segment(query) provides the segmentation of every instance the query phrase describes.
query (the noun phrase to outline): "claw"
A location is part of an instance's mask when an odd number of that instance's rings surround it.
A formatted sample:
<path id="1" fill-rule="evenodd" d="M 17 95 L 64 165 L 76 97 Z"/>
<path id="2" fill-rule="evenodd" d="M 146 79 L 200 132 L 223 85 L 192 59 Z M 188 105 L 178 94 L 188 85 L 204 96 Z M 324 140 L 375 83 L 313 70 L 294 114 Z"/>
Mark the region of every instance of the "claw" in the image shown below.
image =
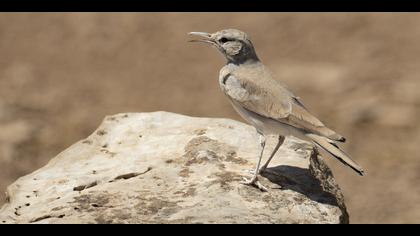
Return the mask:
<path id="1" fill-rule="evenodd" d="M 239 183 L 246 185 L 252 186 L 255 187 L 264 192 L 267 192 L 268 190 L 265 186 L 261 184 L 257 178 L 254 178 L 250 179 L 250 180 L 244 177 L 243 176 L 243 181 Z"/>

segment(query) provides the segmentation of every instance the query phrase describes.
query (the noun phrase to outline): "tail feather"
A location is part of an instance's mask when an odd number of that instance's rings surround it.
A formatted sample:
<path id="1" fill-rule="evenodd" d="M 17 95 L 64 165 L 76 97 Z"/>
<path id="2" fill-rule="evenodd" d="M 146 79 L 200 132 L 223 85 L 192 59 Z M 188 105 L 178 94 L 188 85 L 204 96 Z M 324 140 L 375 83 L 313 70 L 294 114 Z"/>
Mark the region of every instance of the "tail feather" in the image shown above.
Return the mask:
<path id="1" fill-rule="evenodd" d="M 315 144 L 340 161 L 351 168 L 359 174 L 363 176 L 364 175 L 364 171 L 361 166 L 360 166 L 354 161 L 345 153 L 332 141 L 327 138 L 314 134 L 306 134 L 306 136 L 310 138 Z"/>
<path id="2" fill-rule="evenodd" d="M 319 127 L 320 135 L 327 137 L 332 140 L 341 142 L 345 142 L 347 140 L 344 137 L 332 130 L 326 127 Z"/>

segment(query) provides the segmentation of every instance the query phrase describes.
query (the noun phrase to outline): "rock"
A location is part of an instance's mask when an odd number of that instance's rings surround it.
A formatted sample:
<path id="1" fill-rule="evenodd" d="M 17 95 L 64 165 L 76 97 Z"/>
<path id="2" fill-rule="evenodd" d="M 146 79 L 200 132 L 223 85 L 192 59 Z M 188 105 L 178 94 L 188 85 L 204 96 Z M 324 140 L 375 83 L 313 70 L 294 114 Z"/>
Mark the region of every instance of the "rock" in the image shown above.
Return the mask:
<path id="1" fill-rule="evenodd" d="M 251 176 L 248 171 L 255 167 L 259 150 L 258 136 L 253 127 L 228 119 L 196 118 L 164 112 L 134 113 L 120 114 L 106 117 L 100 127 L 87 138 L 76 143 L 51 160 L 47 165 L 31 174 L 21 177 L 7 189 L 8 202 L 0 209 L 0 223 L 348 223 L 348 217 L 341 192 L 327 166 L 308 143 L 292 138 L 288 138 L 277 154 L 264 177 L 260 177 L 260 181 L 269 188 L 269 192 L 262 192 L 255 188 L 240 184 L 243 176 Z M 273 149 L 273 143 L 268 143 L 267 150 Z"/>

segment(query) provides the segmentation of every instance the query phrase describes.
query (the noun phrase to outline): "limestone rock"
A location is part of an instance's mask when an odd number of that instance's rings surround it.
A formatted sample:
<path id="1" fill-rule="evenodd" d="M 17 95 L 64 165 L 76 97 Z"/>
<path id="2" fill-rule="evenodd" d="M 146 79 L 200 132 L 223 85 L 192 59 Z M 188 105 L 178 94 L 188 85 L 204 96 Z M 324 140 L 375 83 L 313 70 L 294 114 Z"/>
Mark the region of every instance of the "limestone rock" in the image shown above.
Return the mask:
<path id="1" fill-rule="evenodd" d="M 31 174 L 22 177 L 8 187 L 7 193 L 8 201 L 0 210 L 0 223 L 348 223 L 348 217 L 341 192 L 327 166 L 308 143 L 292 138 L 288 138 L 277 154 L 264 177 L 260 177 L 260 181 L 269 188 L 269 192 L 262 192 L 255 188 L 240 184 L 242 177 L 252 175 L 246 171 L 254 168 L 260 148 L 257 135 L 253 127 L 228 119 L 196 118 L 165 112 L 119 114 L 106 117 L 100 127 L 87 138 L 76 143 L 51 160 L 47 165 Z M 268 142 L 266 156 L 273 147 L 273 143 Z"/>

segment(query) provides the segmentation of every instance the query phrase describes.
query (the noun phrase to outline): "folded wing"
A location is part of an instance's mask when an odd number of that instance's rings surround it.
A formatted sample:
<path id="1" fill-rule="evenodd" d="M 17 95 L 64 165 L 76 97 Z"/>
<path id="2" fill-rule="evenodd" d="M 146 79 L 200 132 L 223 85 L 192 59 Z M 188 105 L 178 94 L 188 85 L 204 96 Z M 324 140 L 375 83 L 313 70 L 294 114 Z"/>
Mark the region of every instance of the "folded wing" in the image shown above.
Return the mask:
<path id="1" fill-rule="evenodd" d="M 245 108 L 262 116 L 273 119 L 286 124 L 299 128 L 307 132 L 323 136 L 336 141 L 346 141 L 343 137 L 327 127 L 318 119 L 309 112 L 304 106 L 300 99 L 276 81 L 264 73 L 258 73 L 258 79 L 250 78 L 253 73 L 231 73 L 226 79 L 222 87 L 226 95 L 243 106 Z"/>

